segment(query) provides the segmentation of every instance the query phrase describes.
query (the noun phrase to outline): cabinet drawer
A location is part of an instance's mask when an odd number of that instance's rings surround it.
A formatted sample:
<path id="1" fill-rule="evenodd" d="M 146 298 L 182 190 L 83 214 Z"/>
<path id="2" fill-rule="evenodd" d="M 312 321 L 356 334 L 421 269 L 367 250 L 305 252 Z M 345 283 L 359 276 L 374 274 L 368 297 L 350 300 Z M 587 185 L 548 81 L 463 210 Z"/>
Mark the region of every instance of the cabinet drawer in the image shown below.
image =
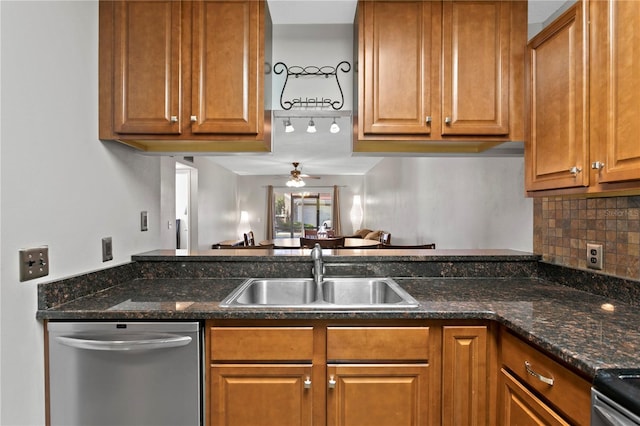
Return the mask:
<path id="1" fill-rule="evenodd" d="M 388 361 L 405 361 L 409 360 L 420 361 L 428 361 L 429 347 L 429 327 L 327 327 L 327 359 L 333 361 L 364 361 L 369 360 Z"/>
<path id="2" fill-rule="evenodd" d="M 503 403 L 500 415 L 502 425 L 532 424 L 555 426 L 569 426 L 569 424 L 543 402 L 534 395 L 517 380 L 502 368 L 501 373 L 501 379 Z"/>
<path id="3" fill-rule="evenodd" d="M 502 365 L 512 372 L 519 380 L 535 390 L 552 405 L 578 424 L 589 424 L 590 418 L 590 383 L 569 370 L 560 364 L 509 333 L 502 333 Z M 545 379 L 551 379 L 553 383 L 546 383 Z M 536 378 L 536 374 L 542 376 Z"/>
<path id="4" fill-rule="evenodd" d="M 313 327 L 210 327 L 209 336 L 211 344 L 210 355 L 212 361 L 310 361 L 313 357 Z"/>

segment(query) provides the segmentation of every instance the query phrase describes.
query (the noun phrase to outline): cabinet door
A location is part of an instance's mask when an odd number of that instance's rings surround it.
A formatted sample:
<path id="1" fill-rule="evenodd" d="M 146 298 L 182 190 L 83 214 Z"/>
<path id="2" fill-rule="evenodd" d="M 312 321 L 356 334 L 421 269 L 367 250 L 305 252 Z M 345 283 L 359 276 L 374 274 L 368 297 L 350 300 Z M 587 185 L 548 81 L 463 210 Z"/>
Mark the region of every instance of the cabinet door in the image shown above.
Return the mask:
<path id="1" fill-rule="evenodd" d="M 583 3 L 579 2 L 533 39 L 529 45 L 530 77 L 530 102 L 531 118 L 529 140 L 526 147 L 527 190 L 534 190 L 588 186 L 589 182 L 588 115 L 586 111 L 588 104 L 588 66 L 585 51 L 585 43 Z"/>
<path id="2" fill-rule="evenodd" d="M 438 55 L 438 48 L 433 49 L 434 34 L 439 33 L 440 2 L 408 1 L 361 1 L 359 5 L 360 9 L 360 74 L 359 103 L 362 136 L 369 134 L 413 134 L 428 135 L 431 131 L 430 123 L 433 103 L 432 83 L 437 83 L 438 68 L 432 65 L 432 55 Z"/>
<path id="3" fill-rule="evenodd" d="M 263 18 L 264 2 L 252 0 L 201 0 L 193 3 L 192 91 L 191 130 L 194 133 L 243 134 L 257 135 L 263 124 L 263 63 L 264 49 Z"/>
<path id="4" fill-rule="evenodd" d="M 597 144 L 601 147 L 594 161 L 604 162 L 604 168 L 600 171 L 599 182 L 613 182 L 640 179 L 640 100 L 640 74 L 638 66 L 640 53 L 640 1 L 597 1 L 592 3 L 593 22 L 592 27 L 592 124 L 593 128 L 591 143 Z"/>
<path id="5" fill-rule="evenodd" d="M 511 3 L 507 1 L 474 1 L 457 0 L 443 2 L 443 22 L 442 29 L 443 49 L 442 135 L 505 135 L 509 133 L 509 66 L 511 29 Z"/>
<path id="6" fill-rule="evenodd" d="M 384 365 L 370 364 L 368 365 L 328 365 L 327 370 L 329 378 L 327 401 L 327 425 L 332 426 L 349 426 L 356 425 L 379 426 L 413 426 L 429 424 L 430 398 L 429 368 L 427 364 L 406 364 Z"/>
<path id="7" fill-rule="evenodd" d="M 502 400 L 500 418 L 500 424 L 504 426 L 514 425 L 523 426 L 537 426 L 544 425 L 553 426 L 557 425 L 568 426 L 569 424 L 550 408 L 540 400 L 514 378 L 504 369 L 501 372 Z"/>
<path id="8" fill-rule="evenodd" d="M 166 1 L 119 1 L 114 3 L 114 29 L 113 62 L 114 64 L 113 125 L 115 133 L 130 134 L 180 134 L 180 77 L 181 19 L 181 2 L 168 0 Z"/>
<path id="9" fill-rule="evenodd" d="M 305 381 L 312 377 L 312 365 L 212 365 L 211 370 L 210 404 L 211 416 L 211 426 L 283 425 L 304 426 L 312 426 L 312 397 L 313 387 L 305 387 Z M 323 389 L 325 384 L 319 384 Z"/>
<path id="10" fill-rule="evenodd" d="M 443 365 L 442 388 L 442 425 L 489 425 L 488 406 L 488 395 L 489 391 L 487 358 L 487 327 L 483 326 L 457 327 L 444 326 L 443 331 L 443 352 L 442 361 Z"/>

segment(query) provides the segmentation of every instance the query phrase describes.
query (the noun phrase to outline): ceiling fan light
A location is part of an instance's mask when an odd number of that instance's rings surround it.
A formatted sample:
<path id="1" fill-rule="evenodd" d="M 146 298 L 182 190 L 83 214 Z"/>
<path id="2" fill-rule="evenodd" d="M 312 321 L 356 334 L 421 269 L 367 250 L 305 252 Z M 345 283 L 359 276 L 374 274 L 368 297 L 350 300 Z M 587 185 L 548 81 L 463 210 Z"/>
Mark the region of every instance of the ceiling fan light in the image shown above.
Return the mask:
<path id="1" fill-rule="evenodd" d="M 286 182 L 286 186 L 288 187 L 292 187 L 296 188 L 305 186 L 306 185 L 304 181 L 303 180 L 299 178 L 297 179 L 291 178 Z"/>
<path id="2" fill-rule="evenodd" d="M 334 118 L 332 123 L 330 127 L 330 132 L 334 134 L 339 132 L 340 131 L 340 127 L 339 126 L 336 122 L 336 119 Z"/>
<path id="3" fill-rule="evenodd" d="M 314 119 L 310 119 L 307 129 L 307 133 L 316 133 L 317 129 L 316 130 L 315 124 L 313 120 Z"/>
<path id="4" fill-rule="evenodd" d="M 290 120 L 291 119 L 287 119 L 285 120 L 284 121 L 285 131 L 286 133 L 290 133 L 294 131 L 295 130 Z"/>

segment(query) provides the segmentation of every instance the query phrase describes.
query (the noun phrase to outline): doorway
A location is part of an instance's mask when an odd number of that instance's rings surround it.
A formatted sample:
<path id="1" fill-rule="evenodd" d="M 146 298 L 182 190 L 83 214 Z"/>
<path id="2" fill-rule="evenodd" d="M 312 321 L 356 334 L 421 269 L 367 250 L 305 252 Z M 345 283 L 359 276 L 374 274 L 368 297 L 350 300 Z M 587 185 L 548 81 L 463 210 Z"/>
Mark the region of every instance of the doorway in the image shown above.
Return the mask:
<path id="1" fill-rule="evenodd" d="M 175 215 L 176 249 L 197 249 L 197 243 L 195 235 L 197 235 L 197 169 L 180 162 L 176 162 L 175 181 Z"/>

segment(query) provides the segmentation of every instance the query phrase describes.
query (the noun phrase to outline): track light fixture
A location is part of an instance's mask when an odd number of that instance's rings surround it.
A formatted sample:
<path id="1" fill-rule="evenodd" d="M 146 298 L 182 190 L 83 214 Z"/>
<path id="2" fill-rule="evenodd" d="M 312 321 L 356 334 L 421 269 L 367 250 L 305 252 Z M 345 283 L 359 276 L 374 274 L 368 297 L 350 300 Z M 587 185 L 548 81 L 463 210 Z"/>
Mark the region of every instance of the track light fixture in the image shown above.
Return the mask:
<path id="1" fill-rule="evenodd" d="M 289 118 L 285 119 L 287 120 L 284 120 L 285 131 L 286 133 L 290 133 L 294 131 L 295 130 Z"/>
<path id="2" fill-rule="evenodd" d="M 316 133 L 317 131 L 315 124 L 312 118 L 310 120 L 306 131 L 308 132 L 306 133 Z"/>
<path id="3" fill-rule="evenodd" d="M 330 127 L 330 132 L 334 134 L 339 132 L 340 130 L 340 128 L 336 122 L 336 119 L 334 118 L 332 123 Z"/>

